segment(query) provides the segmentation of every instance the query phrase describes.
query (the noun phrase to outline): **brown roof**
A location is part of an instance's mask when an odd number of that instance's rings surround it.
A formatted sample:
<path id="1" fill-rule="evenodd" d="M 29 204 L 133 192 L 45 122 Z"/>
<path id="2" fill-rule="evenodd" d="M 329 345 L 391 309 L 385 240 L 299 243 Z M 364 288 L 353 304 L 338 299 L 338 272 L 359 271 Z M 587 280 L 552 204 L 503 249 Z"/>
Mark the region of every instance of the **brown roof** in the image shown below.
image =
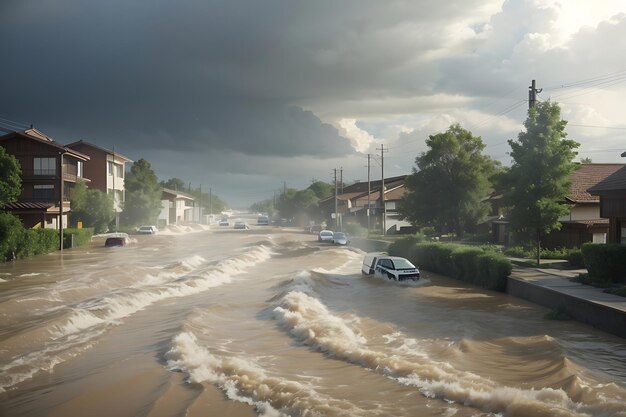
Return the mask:
<path id="1" fill-rule="evenodd" d="M 74 142 L 65 146 L 72 149 L 80 145 L 84 145 L 108 154 L 113 155 L 117 158 L 123 159 L 128 162 L 133 162 L 132 160 L 123 155 L 118 152 L 112 151 L 108 149 L 104 148 L 83 140 L 78 141 Z"/>
<path id="2" fill-rule="evenodd" d="M 592 203 L 599 202 L 599 196 L 588 193 L 588 189 L 595 186 L 602 181 L 620 169 L 626 166 L 625 164 L 611 163 L 592 163 L 588 164 L 581 164 L 576 170 L 572 172 L 570 179 L 571 181 L 570 192 L 566 199 L 575 203 Z"/>
<path id="3" fill-rule="evenodd" d="M 595 185 L 589 188 L 587 191 L 593 195 L 599 195 L 606 191 L 622 191 L 626 194 L 626 165 Z"/>
<path id="4" fill-rule="evenodd" d="M 387 190 L 385 193 L 385 200 L 389 201 L 390 200 L 399 200 L 403 198 L 407 191 L 405 185 L 403 184 L 391 190 Z"/>
<path id="5" fill-rule="evenodd" d="M 89 156 L 64 146 L 43 133 L 33 128 L 20 131 L 14 131 L 5 135 L 0 136 L 0 141 L 7 140 L 16 136 L 21 137 L 40 142 L 58 149 L 59 150 L 74 157 L 85 161 L 90 160 Z"/>
<path id="6" fill-rule="evenodd" d="M 44 202 L 14 202 L 12 203 L 8 203 L 3 206 L 4 209 L 13 211 L 20 210 L 46 210 L 56 205 L 54 203 Z"/>

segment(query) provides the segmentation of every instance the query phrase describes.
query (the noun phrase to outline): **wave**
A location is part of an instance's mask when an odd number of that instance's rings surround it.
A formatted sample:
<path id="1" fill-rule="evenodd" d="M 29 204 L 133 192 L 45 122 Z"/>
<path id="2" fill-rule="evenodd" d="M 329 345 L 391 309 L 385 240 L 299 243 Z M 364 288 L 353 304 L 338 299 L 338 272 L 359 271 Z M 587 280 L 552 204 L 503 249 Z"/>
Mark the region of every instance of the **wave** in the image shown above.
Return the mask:
<path id="1" fill-rule="evenodd" d="M 88 347 L 90 343 L 110 326 L 119 324 L 121 320 L 157 302 L 168 299 L 193 295 L 233 281 L 234 276 L 244 273 L 256 265 L 269 259 L 272 255 L 271 249 L 264 246 L 257 246 L 231 258 L 227 259 L 205 268 L 196 268 L 206 261 L 199 257 L 190 257 L 173 267 L 181 268 L 182 274 L 169 271 L 146 277 L 141 281 L 127 287 L 114 289 L 105 295 L 78 303 L 60 316 L 55 318 L 51 325 L 50 320 L 40 324 L 38 342 L 44 346 L 26 355 L 14 357 L 6 365 L 0 365 L 0 392 L 32 376 L 38 369 L 50 370 L 57 364 Z M 32 344 L 31 334 L 26 333 L 4 341 L 8 345 L 23 346 Z M 48 335 L 43 338 L 42 333 Z M 59 309 L 55 307 L 57 314 Z"/>
<path id="2" fill-rule="evenodd" d="M 220 388 L 230 400 L 238 401 L 252 406 L 263 417 L 285 417 L 295 415 L 310 415 L 359 416 L 380 415 L 360 408 L 346 400 L 334 398 L 317 391 L 312 383 L 291 380 L 278 376 L 270 375 L 268 371 L 248 358 L 220 356 L 211 352 L 205 347 L 200 345 L 195 335 L 187 330 L 174 337 L 171 350 L 166 354 L 168 368 L 173 371 L 181 371 L 187 373 L 187 380 L 192 383 L 210 383 Z"/>
<path id="3" fill-rule="evenodd" d="M 624 416 L 626 405 L 621 398 L 602 402 L 599 392 L 595 397 L 587 395 L 588 403 L 580 403 L 569 396 L 565 389 L 544 387 L 527 389 L 505 386 L 475 373 L 455 369 L 450 363 L 435 361 L 427 355 L 401 356 L 397 351 L 371 348 L 359 328 L 359 318 L 350 316 L 345 318 L 334 315 L 316 298 L 302 291 L 291 291 L 284 296 L 279 306 L 274 309 L 274 316 L 280 326 L 301 343 L 334 358 L 364 367 L 405 385 L 416 387 L 425 397 L 442 399 L 474 407 L 486 412 L 499 413 L 508 416 Z M 580 381 L 575 382 L 581 387 Z"/>

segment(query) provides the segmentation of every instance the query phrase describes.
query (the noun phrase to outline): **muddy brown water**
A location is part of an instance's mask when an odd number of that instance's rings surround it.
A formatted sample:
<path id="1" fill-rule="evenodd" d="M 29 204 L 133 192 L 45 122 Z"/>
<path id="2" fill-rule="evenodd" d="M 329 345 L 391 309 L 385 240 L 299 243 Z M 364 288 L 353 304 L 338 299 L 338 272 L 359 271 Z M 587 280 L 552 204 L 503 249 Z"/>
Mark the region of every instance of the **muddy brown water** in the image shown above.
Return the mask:
<path id="1" fill-rule="evenodd" d="M 398 283 L 359 274 L 363 251 L 318 244 L 314 236 L 287 230 L 254 227 L 250 230 L 218 230 L 174 235 L 140 236 L 126 248 L 104 248 L 99 241 L 87 247 L 0 265 L 0 416 L 192 416 L 626 416 L 626 341 L 575 322 L 545 321 L 546 309 L 500 293 L 485 291 L 426 271 L 418 283 Z"/>

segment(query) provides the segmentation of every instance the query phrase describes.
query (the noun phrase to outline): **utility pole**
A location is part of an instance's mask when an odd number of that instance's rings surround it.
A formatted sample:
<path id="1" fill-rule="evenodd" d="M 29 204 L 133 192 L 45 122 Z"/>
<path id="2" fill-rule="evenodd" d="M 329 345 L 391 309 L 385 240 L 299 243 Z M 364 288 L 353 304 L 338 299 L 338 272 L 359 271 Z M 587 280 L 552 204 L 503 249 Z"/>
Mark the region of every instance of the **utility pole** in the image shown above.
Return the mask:
<path id="1" fill-rule="evenodd" d="M 386 232 L 386 213 L 385 194 L 384 171 L 384 154 L 385 150 L 384 148 L 384 144 L 381 144 L 381 148 L 376 149 L 381 151 L 381 189 L 380 194 L 381 192 L 382 212 L 382 235 L 385 236 Z"/>
<path id="2" fill-rule="evenodd" d="M 537 96 L 537 94 L 542 92 L 542 89 L 537 89 L 536 86 L 536 82 L 537 81 L 533 80 L 531 82 L 531 86 L 527 87 L 529 88 L 529 109 L 534 108 L 536 104 Z"/>
<path id="3" fill-rule="evenodd" d="M 213 215 L 212 214 L 212 188 L 210 188 L 209 191 L 209 216 Z M 209 222 L 210 224 L 210 219 Z"/>
<path id="4" fill-rule="evenodd" d="M 370 178 L 371 156 L 372 155 L 368 153 L 367 157 L 368 161 L 367 168 L 368 188 L 367 203 L 367 209 L 366 213 L 367 217 L 367 230 L 368 236 L 369 238 L 370 232 L 370 197 L 371 191 Z"/>
<path id="5" fill-rule="evenodd" d="M 63 249 L 63 212 L 64 190 L 64 184 L 63 161 L 65 153 L 63 152 L 59 152 L 59 213 L 59 225 L 58 223 L 59 231 L 59 249 L 62 253 Z"/>
<path id="6" fill-rule="evenodd" d="M 337 170 L 336 168 L 332 171 L 334 171 L 334 204 L 335 224 L 335 229 L 337 232 L 338 228 L 338 211 L 337 190 Z"/>
<path id="7" fill-rule="evenodd" d="M 198 223 L 202 224 L 202 184 L 200 184 L 199 189 L 199 202 L 198 206 L 199 208 L 199 212 Z"/>
<path id="8" fill-rule="evenodd" d="M 343 194 L 343 167 L 341 167 L 340 170 L 340 184 L 341 194 Z"/>

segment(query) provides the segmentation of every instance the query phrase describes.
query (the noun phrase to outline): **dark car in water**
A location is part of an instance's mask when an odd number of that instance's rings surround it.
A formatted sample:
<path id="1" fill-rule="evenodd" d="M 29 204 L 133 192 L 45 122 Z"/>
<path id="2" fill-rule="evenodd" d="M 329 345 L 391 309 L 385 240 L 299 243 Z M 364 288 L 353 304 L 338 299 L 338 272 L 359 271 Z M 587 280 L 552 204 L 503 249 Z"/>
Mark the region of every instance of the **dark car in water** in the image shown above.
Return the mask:
<path id="1" fill-rule="evenodd" d="M 113 236 L 108 237 L 105 241 L 104 247 L 122 247 L 127 245 L 130 243 L 130 239 L 128 235 L 124 233 L 124 234 L 120 233 Z"/>

